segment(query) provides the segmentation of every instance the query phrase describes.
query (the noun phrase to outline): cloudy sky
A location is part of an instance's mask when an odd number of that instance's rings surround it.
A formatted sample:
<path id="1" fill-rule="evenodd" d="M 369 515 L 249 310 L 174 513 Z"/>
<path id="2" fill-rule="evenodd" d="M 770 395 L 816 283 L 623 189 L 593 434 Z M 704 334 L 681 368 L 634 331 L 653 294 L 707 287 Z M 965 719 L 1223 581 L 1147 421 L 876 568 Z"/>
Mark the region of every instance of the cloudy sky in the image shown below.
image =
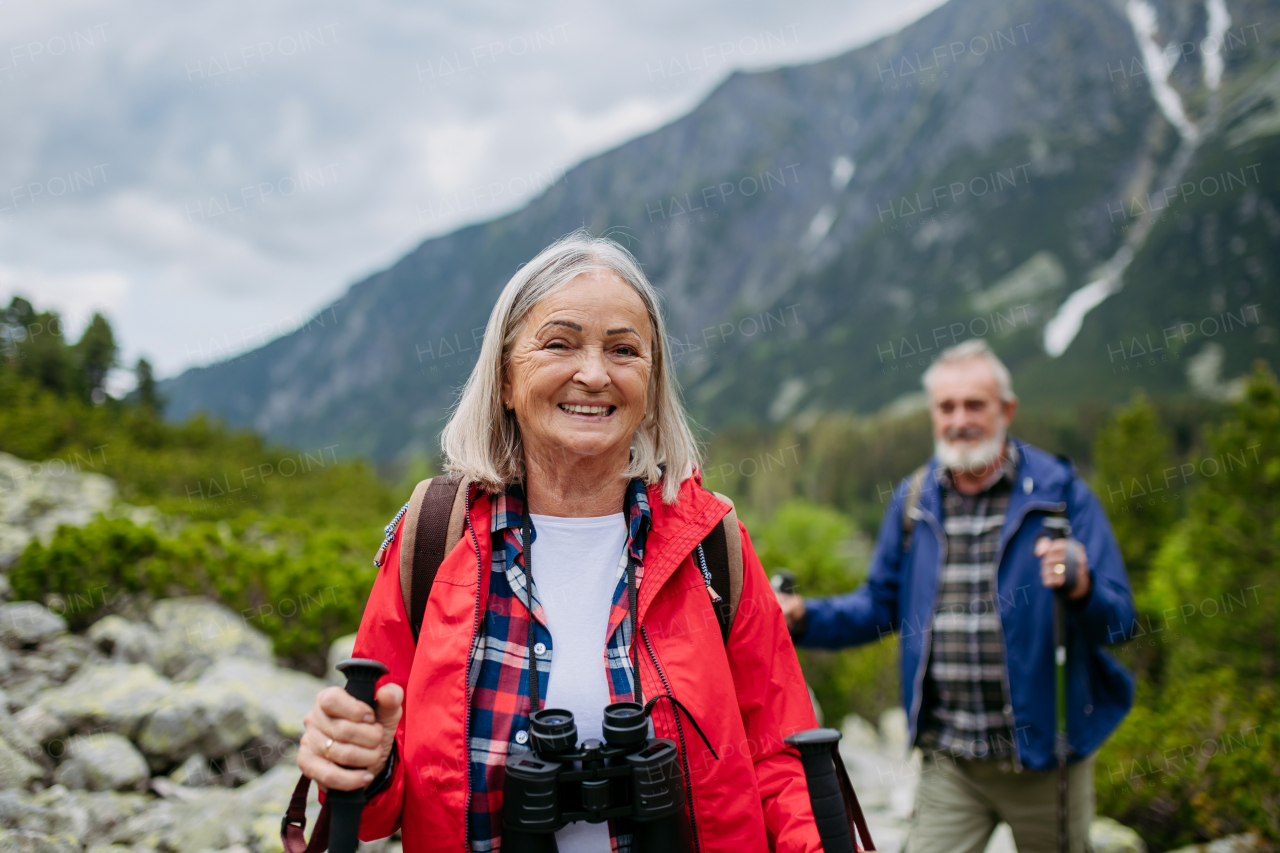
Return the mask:
<path id="1" fill-rule="evenodd" d="M 829 57 L 893 31 L 939 5 L 942 0 L 795 0 L 787 5 L 759 0 L 657 0 L 643 5 L 581 0 L 428 4 L 377 0 L 360 4 L 292 0 L 183 5 L 125 0 L 2 0 L 0 9 L 0 263 L 0 298 L 20 294 L 63 313 L 72 338 L 95 309 L 112 320 L 128 364 L 145 355 L 164 377 L 257 346 L 295 327 L 368 273 L 389 265 L 423 239 L 519 207 L 567 167 L 685 114 L 732 70 L 770 67 Z"/>

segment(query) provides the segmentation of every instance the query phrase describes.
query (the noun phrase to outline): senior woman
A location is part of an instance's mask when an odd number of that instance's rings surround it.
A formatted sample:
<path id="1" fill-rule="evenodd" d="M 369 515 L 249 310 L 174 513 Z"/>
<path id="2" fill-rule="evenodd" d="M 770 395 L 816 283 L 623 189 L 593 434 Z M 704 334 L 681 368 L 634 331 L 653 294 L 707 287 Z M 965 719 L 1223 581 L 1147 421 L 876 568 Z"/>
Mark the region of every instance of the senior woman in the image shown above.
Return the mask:
<path id="1" fill-rule="evenodd" d="M 657 702 L 651 715 L 653 735 L 678 742 L 690 830 L 697 851 L 819 851 L 800 758 L 781 739 L 817 724 L 779 606 L 744 528 L 741 533 L 744 580 L 738 616 L 725 642 L 694 549 L 731 509 L 701 486 L 696 446 L 672 374 L 658 296 L 633 257 L 617 243 L 579 231 L 546 248 L 507 283 L 493 308 L 478 360 L 442 436 L 447 469 L 467 477 L 466 533 L 438 567 L 416 647 L 404 606 L 398 572 L 399 526 L 372 591 L 355 644 L 355 656 L 382 660 L 391 670 L 379 683 L 377 715 L 336 687 L 321 692 L 308 716 L 297 759 L 303 772 L 326 788 L 369 790 L 360 833 L 365 840 L 385 837 L 400 827 L 406 852 L 500 849 L 504 765 L 510 751 L 527 749 L 532 692 L 539 694 L 538 707 L 573 711 L 581 738 L 600 737 L 602 712 L 607 703 L 666 695 L 677 699 L 708 740 L 698 739 L 675 702 Z M 630 846 L 626 821 L 570 824 L 555 835 L 561 853 L 601 853 Z M 536 687 L 530 690 L 529 657 L 536 658 Z"/>

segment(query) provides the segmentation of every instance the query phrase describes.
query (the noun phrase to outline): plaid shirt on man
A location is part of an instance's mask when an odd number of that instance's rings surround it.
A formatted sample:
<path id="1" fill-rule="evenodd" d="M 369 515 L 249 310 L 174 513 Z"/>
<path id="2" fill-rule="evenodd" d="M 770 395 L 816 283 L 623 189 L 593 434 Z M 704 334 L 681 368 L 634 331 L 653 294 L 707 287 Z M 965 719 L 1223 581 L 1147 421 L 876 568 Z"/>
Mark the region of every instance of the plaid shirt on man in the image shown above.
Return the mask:
<path id="1" fill-rule="evenodd" d="M 551 666 L 552 638 L 535 586 L 531 607 L 525 581 L 522 533 L 524 498 L 521 486 L 515 485 L 493 499 L 492 528 L 494 544 L 488 597 L 469 665 L 471 695 L 469 755 L 470 767 L 470 804 L 468 822 L 471 850 L 488 852 L 497 848 L 501 833 L 501 803 L 506 759 L 512 747 L 523 748 L 528 742 L 530 703 L 528 672 L 529 631 L 532 627 L 542 700 L 547 694 Z M 602 660 L 607 673 L 612 702 L 635 701 L 630 657 L 632 637 L 628 609 L 627 566 L 634 560 L 637 587 L 642 577 L 644 549 L 651 516 L 643 481 L 636 479 L 628 485 L 628 543 L 620 556 Z M 630 835 L 615 833 L 611 822 L 612 849 L 625 852 L 630 846 Z M 536 652 L 539 642 L 546 652 Z"/>
<path id="2" fill-rule="evenodd" d="M 1019 454 L 1012 440 L 1007 442 L 1001 473 L 994 483 L 976 495 L 963 495 L 955 489 L 950 470 L 940 474 L 947 556 L 939 580 L 939 591 L 933 617 L 931 645 L 924 683 L 919 745 L 927 751 L 935 749 L 960 757 L 986 759 L 1008 757 L 1013 751 L 1013 734 L 1005 689 L 1005 650 L 995 595 L 998 566 L 996 560 L 1012 487 L 1017 477 Z"/>

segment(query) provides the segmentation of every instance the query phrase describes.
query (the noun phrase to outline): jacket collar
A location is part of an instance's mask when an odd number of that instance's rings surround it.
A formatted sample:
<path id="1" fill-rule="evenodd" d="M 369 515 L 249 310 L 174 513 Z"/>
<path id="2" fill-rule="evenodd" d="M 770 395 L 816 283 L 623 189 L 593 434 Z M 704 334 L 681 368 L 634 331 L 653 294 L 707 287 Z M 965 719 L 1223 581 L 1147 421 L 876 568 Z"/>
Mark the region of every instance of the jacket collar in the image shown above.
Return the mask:
<path id="1" fill-rule="evenodd" d="M 1006 538 L 1011 531 L 1007 528 L 1021 515 L 1026 504 L 1063 503 L 1074 473 L 1073 465 L 1015 437 L 1010 437 L 1019 454 L 1019 463 L 1006 515 Z M 941 520 L 941 490 L 938 486 L 938 460 L 935 456 L 930 458 L 919 507 Z"/>
<path id="2" fill-rule="evenodd" d="M 646 550 L 644 579 L 639 590 L 639 614 L 642 621 L 648 605 L 654 601 L 663 586 L 672 576 L 680 564 L 711 531 L 729 511 L 731 507 L 718 499 L 701 485 L 701 473 L 697 471 L 682 482 L 676 500 L 673 504 L 662 503 L 662 483 L 650 485 L 648 491 L 652 518 Z"/>
<path id="3" fill-rule="evenodd" d="M 675 504 L 665 504 L 662 500 L 662 483 L 652 484 L 646 488 L 650 521 L 645 544 L 643 577 L 639 588 L 638 605 L 641 622 L 649 606 L 657 596 L 663 585 L 672 577 L 679 565 L 710 532 L 729 511 L 730 506 L 717 499 L 701 485 L 700 471 L 682 482 Z M 492 529 L 492 513 L 498 497 L 478 491 L 473 498 L 471 521 L 477 530 L 488 531 Z M 491 559 L 490 536 L 479 536 L 483 562 L 487 567 Z M 463 578 L 468 577 L 474 582 L 474 567 L 459 563 L 458 568 Z"/>

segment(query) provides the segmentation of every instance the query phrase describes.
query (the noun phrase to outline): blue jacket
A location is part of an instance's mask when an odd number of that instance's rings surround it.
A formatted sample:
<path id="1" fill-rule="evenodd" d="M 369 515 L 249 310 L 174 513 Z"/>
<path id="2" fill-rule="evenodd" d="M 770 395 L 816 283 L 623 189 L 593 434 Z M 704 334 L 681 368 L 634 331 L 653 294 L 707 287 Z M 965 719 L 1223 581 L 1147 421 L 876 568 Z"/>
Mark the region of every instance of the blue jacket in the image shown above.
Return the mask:
<path id="1" fill-rule="evenodd" d="M 1135 623 L 1135 610 L 1124 566 L 1112 529 L 1098 500 L 1068 462 L 1018 441 L 1021 460 L 1001 536 L 996 592 L 1005 646 L 1006 693 L 1015 719 L 1015 764 L 1040 771 L 1054 766 L 1055 678 L 1053 635 L 1053 593 L 1041 584 L 1039 559 L 1032 552 L 1047 512 L 1066 510 L 1073 537 L 1085 545 L 1092 584 L 1087 598 L 1068 604 L 1067 699 L 1068 736 L 1073 761 L 1092 754 L 1114 730 L 1133 704 L 1134 677 L 1102 646 L 1125 639 Z M 808 628 L 800 644 L 813 647 L 836 648 L 870 642 L 896 631 L 900 634 L 902 700 L 908 715 L 912 743 L 916 737 L 939 574 L 945 555 L 941 495 L 935 477 L 936 459 L 930 460 L 907 553 L 902 552 L 902 512 L 908 481 L 900 483 L 882 523 L 866 582 L 858 590 L 829 598 L 807 600 Z"/>

